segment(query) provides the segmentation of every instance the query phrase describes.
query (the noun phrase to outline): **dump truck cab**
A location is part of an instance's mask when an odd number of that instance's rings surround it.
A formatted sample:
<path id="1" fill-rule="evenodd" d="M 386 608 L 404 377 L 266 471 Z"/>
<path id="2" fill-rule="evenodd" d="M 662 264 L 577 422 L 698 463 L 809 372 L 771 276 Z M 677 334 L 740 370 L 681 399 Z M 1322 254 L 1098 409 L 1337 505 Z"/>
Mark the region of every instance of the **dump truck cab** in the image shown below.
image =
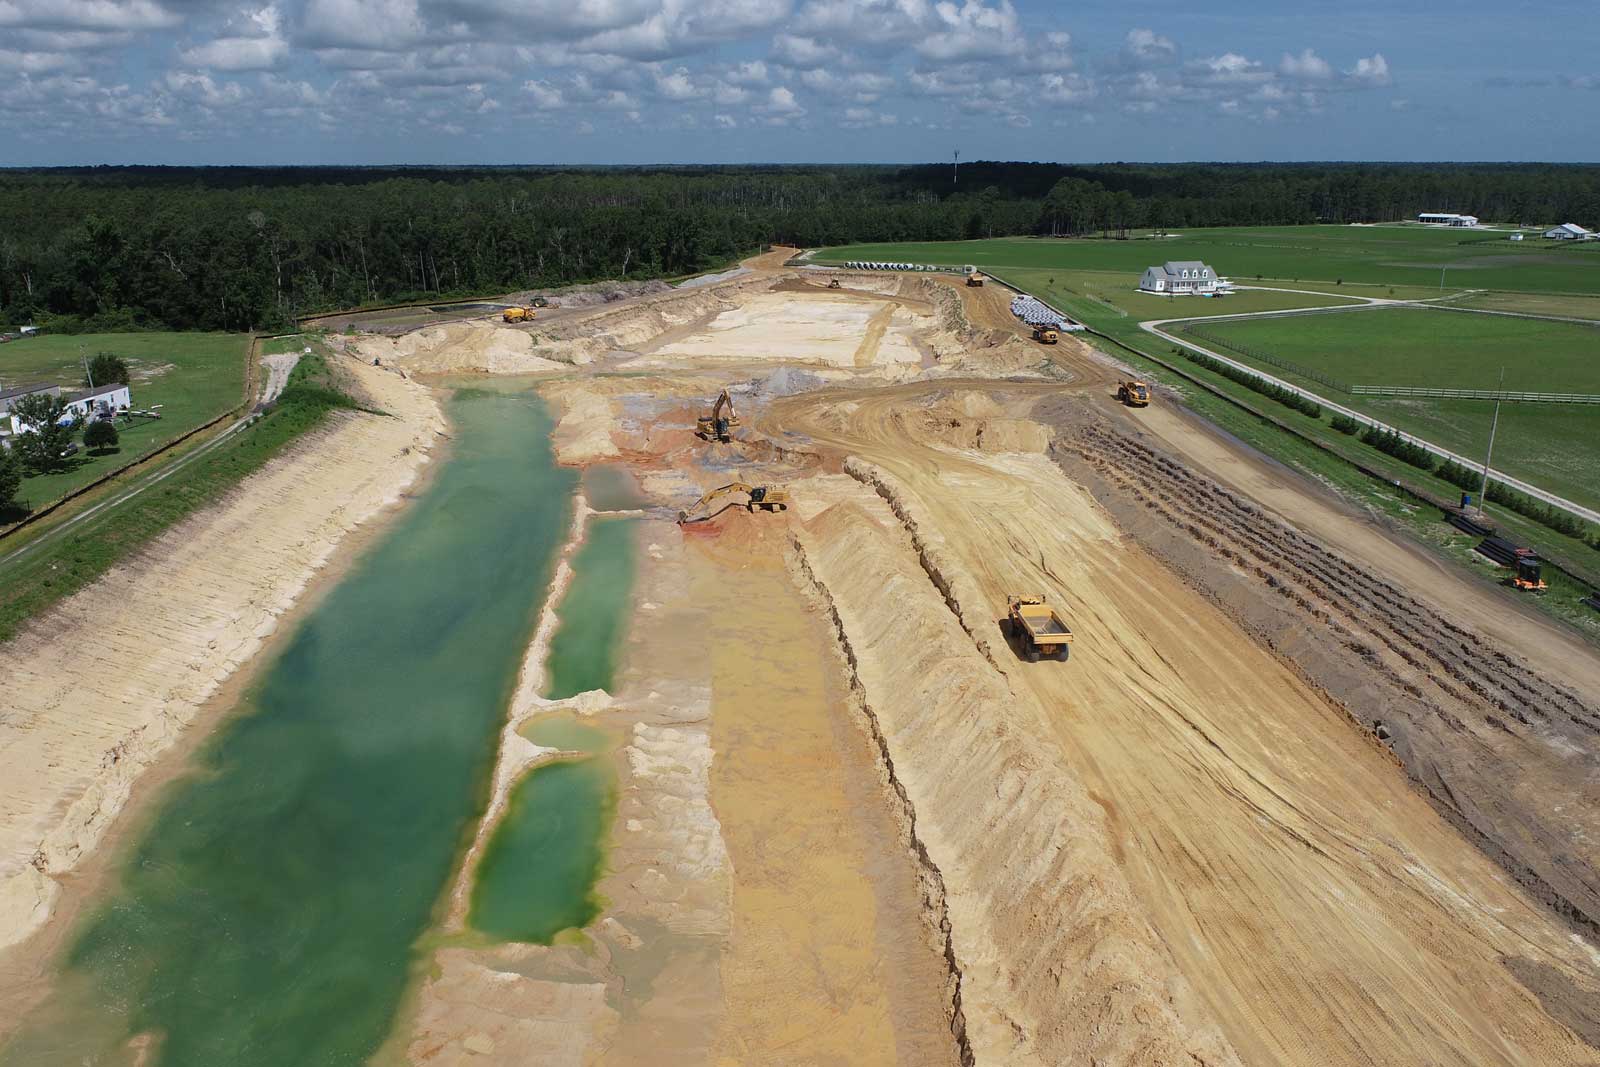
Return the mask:
<path id="1" fill-rule="evenodd" d="M 1119 401 L 1130 407 L 1141 407 L 1148 406 L 1150 399 L 1150 392 L 1148 384 L 1140 380 L 1120 381 L 1117 394 Z"/>
<path id="2" fill-rule="evenodd" d="M 1055 345 L 1058 341 L 1058 332 L 1053 326 L 1045 325 L 1038 325 L 1033 328 L 1032 335 L 1033 339 L 1042 344 Z"/>
<path id="3" fill-rule="evenodd" d="M 1044 594 L 1013 594 L 1008 597 L 1008 614 L 1003 625 L 1007 637 L 1016 643 L 1022 656 L 1030 662 L 1038 662 L 1041 658 L 1048 657 L 1066 661 L 1074 635 L 1064 621 L 1048 603 Z"/>

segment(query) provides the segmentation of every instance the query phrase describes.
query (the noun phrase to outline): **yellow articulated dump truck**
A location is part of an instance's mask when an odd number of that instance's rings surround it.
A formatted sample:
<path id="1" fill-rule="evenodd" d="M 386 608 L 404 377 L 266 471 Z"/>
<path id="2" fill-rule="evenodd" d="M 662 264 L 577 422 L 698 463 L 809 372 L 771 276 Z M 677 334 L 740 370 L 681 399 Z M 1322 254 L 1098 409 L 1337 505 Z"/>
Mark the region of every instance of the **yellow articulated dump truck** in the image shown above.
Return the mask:
<path id="1" fill-rule="evenodd" d="M 1134 407 L 1141 407 L 1148 406 L 1150 399 L 1150 392 L 1148 384 L 1140 380 L 1119 381 L 1117 396 L 1118 400 L 1127 406 Z"/>
<path id="2" fill-rule="evenodd" d="M 1034 326 L 1032 333 L 1033 339 L 1042 344 L 1053 345 L 1058 343 L 1058 333 L 1055 328 L 1044 325 Z"/>
<path id="3" fill-rule="evenodd" d="M 1016 594 L 1008 597 L 1009 609 L 1004 628 L 1008 638 L 1016 643 L 1022 655 L 1030 662 L 1038 662 L 1043 656 L 1066 661 L 1074 634 L 1041 594 Z"/>
<path id="4" fill-rule="evenodd" d="M 508 307 L 503 310 L 503 321 L 508 324 L 522 323 L 533 320 L 536 316 L 534 308 L 516 307 Z"/>

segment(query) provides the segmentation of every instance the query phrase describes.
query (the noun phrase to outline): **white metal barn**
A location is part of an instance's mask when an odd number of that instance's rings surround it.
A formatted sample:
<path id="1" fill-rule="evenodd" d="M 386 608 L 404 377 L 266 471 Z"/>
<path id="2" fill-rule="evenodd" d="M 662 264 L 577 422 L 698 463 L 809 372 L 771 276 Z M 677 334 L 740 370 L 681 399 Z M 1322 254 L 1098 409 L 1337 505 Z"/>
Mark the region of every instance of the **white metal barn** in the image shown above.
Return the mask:
<path id="1" fill-rule="evenodd" d="M 1218 287 L 1217 275 L 1209 266 L 1200 261 L 1170 261 L 1162 265 L 1148 267 L 1140 282 L 1139 290 L 1164 295 L 1188 295 L 1216 292 Z"/>
<path id="2" fill-rule="evenodd" d="M 1475 216 L 1452 213 L 1425 212 L 1418 215 L 1418 221 L 1423 224 L 1442 225 L 1456 227 L 1476 227 L 1480 220 Z"/>
<path id="3" fill-rule="evenodd" d="M 1566 223 L 1546 231 L 1543 236 L 1549 239 L 1582 239 L 1594 236 L 1590 231 L 1578 225 L 1571 223 Z"/>

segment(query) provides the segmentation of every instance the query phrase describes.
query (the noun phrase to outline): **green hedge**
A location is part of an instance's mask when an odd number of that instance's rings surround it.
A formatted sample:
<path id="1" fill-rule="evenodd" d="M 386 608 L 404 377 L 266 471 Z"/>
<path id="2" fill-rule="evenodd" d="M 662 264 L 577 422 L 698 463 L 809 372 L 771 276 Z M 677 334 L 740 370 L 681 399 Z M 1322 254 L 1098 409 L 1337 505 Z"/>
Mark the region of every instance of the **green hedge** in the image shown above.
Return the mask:
<path id="1" fill-rule="evenodd" d="M 1319 403 L 1295 391 L 1273 383 L 1230 364 L 1187 348 L 1175 348 L 1174 352 L 1183 356 L 1196 364 L 1312 418 L 1321 418 L 1322 410 Z"/>

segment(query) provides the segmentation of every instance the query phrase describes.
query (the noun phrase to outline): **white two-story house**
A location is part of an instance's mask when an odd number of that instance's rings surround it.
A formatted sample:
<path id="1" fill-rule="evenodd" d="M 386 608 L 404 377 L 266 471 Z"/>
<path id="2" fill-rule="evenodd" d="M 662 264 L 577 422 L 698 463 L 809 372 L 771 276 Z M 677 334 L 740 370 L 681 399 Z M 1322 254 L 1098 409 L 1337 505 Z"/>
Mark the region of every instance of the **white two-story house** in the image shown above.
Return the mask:
<path id="1" fill-rule="evenodd" d="M 1216 292 L 1218 288 L 1218 279 L 1215 271 L 1201 261 L 1170 261 L 1160 266 L 1151 266 L 1145 271 L 1140 284 L 1141 291 L 1166 295 L 1187 295 Z"/>

